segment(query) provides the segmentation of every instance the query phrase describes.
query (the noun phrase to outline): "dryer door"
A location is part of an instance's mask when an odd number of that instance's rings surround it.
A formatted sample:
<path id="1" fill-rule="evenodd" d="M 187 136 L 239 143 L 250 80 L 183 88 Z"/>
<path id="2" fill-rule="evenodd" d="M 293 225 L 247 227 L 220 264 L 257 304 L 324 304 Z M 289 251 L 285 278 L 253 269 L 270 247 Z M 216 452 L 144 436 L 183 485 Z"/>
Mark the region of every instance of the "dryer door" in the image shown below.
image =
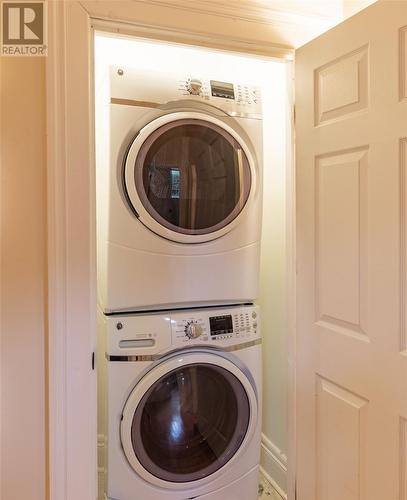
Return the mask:
<path id="1" fill-rule="evenodd" d="M 248 378 L 234 363 L 216 354 L 192 352 L 173 357 L 153 368 L 136 386 L 126 403 L 121 424 L 121 440 L 126 457 L 136 473 L 151 483 L 158 486 L 179 488 L 181 483 L 195 482 L 194 486 L 213 479 L 238 457 L 245 448 L 255 429 L 257 418 L 257 401 L 256 394 Z"/>
<path id="2" fill-rule="evenodd" d="M 212 240 L 231 230 L 248 204 L 256 182 L 256 170 L 253 156 L 241 137 L 230 127 L 217 118 L 202 113 L 192 112 L 167 114 L 155 120 L 142 129 L 131 144 L 126 158 L 124 172 L 125 186 L 130 204 L 144 225 L 159 235 L 171 240 L 184 243 L 197 243 Z"/>

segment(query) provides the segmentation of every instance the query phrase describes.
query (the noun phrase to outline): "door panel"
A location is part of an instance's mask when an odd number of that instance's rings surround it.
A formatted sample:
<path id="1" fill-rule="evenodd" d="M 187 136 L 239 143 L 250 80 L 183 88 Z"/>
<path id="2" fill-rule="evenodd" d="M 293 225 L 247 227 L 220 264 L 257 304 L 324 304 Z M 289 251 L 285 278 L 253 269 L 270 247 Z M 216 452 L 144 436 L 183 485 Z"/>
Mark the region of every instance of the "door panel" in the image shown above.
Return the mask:
<path id="1" fill-rule="evenodd" d="M 400 351 L 407 355 L 407 337 L 406 322 L 407 300 L 406 288 L 407 264 L 407 254 L 406 249 L 407 241 L 406 237 L 407 213 L 406 197 L 407 189 L 407 178 L 406 174 L 407 164 L 407 137 L 405 137 L 400 140 L 400 217 L 401 225 L 400 229 L 401 235 L 401 272 L 400 281 L 401 287 L 400 291 L 401 297 L 400 324 Z"/>
<path id="2" fill-rule="evenodd" d="M 317 500 L 358 500 L 364 483 L 365 463 L 365 442 L 366 420 L 368 409 L 368 401 L 353 393 L 317 375 L 317 388 L 316 392 L 317 404 L 316 416 L 318 423 L 316 441 L 317 462 L 316 466 L 318 482 L 317 493 Z"/>
<path id="3" fill-rule="evenodd" d="M 369 89 L 368 82 L 368 44 L 334 60 L 320 67 L 315 70 L 315 99 L 314 103 L 315 113 L 315 126 L 331 120 L 336 119 L 367 108 L 368 102 Z"/>
<path id="4" fill-rule="evenodd" d="M 366 278 L 366 245 L 364 240 L 367 220 L 366 214 L 367 204 L 366 194 L 367 182 L 368 148 L 363 147 L 358 149 L 338 152 L 316 158 L 315 175 L 315 204 L 316 208 L 315 225 L 316 242 L 315 251 L 316 279 L 316 321 L 321 325 L 341 333 L 349 334 L 360 333 L 366 334 L 365 322 Z M 338 210 L 345 198 L 347 202 Z"/>
<path id="5" fill-rule="evenodd" d="M 406 346 L 406 227 L 407 87 L 406 62 L 407 2 L 380 1 L 298 50 L 296 55 L 297 225 L 297 500 L 406 500 L 407 351 Z"/>

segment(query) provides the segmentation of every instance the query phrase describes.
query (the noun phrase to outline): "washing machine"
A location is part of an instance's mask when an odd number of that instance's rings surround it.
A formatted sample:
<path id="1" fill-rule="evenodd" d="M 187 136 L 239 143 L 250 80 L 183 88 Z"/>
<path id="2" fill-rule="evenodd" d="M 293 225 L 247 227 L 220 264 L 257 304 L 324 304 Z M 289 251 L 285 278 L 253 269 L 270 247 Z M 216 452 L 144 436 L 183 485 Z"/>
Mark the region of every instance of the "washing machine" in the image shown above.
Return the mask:
<path id="1" fill-rule="evenodd" d="M 96 129 L 97 133 L 96 162 L 98 214 L 98 248 L 99 304 L 105 313 L 253 302 L 258 293 L 259 258 L 262 208 L 262 130 L 260 89 L 243 83 L 217 81 L 208 76 L 188 75 L 187 70 L 176 75 L 144 72 L 130 68 L 112 67 L 106 81 L 106 86 L 97 105 Z"/>
<path id="2" fill-rule="evenodd" d="M 105 497 L 111 500 L 179 500 L 195 498 L 210 500 L 257 500 L 261 423 L 261 340 L 258 308 L 254 306 L 236 307 L 184 310 L 160 313 L 105 316 L 107 379 L 107 485 Z"/>

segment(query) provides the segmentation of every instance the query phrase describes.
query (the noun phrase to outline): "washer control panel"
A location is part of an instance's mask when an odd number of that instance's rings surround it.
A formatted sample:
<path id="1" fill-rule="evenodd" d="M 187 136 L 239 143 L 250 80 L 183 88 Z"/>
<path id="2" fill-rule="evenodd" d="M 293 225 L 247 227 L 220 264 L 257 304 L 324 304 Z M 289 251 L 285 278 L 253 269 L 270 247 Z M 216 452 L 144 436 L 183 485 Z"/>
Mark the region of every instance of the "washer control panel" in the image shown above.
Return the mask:
<path id="1" fill-rule="evenodd" d="M 242 344 L 260 338 L 260 326 L 259 307 L 254 305 L 247 306 L 229 306 L 225 307 L 192 309 L 172 311 L 158 311 L 154 313 L 136 313 L 124 315 L 100 316 L 99 327 L 106 333 L 106 351 L 108 355 L 116 355 L 120 356 L 129 355 L 149 355 L 166 352 L 175 348 L 191 345 L 208 345 L 221 347 Z"/>
<path id="2" fill-rule="evenodd" d="M 222 308 L 207 310 L 198 310 L 184 311 L 171 314 L 172 344 L 180 345 L 184 344 L 199 343 L 218 345 L 222 343 L 227 345 L 228 343 L 245 342 L 251 338 L 256 338 L 260 336 L 259 317 L 259 310 L 258 306 L 243 306 L 241 307 Z"/>

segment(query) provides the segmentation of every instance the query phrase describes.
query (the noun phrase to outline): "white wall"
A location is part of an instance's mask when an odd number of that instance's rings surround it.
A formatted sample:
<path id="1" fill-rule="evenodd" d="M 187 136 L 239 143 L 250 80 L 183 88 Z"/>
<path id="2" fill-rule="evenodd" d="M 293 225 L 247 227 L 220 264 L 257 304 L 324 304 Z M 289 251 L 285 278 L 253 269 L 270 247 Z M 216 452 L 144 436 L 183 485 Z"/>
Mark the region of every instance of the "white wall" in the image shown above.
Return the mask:
<path id="1" fill-rule="evenodd" d="M 262 327 L 264 342 L 263 358 L 264 390 L 263 415 L 263 429 L 261 459 L 264 470 L 283 492 L 286 492 L 287 443 L 287 394 L 288 386 L 287 335 L 287 269 L 288 263 L 286 243 L 286 208 L 287 196 L 286 187 L 288 167 L 289 133 L 291 111 L 288 100 L 288 75 L 289 69 L 287 65 L 273 67 L 273 78 L 270 83 L 264 134 L 265 148 L 264 190 L 260 290 L 259 302 L 262 308 Z"/>
<path id="2" fill-rule="evenodd" d="M 202 75 L 202 69 L 213 78 L 226 81 L 239 81 L 258 85 L 262 88 L 264 136 L 264 206 L 261 272 L 261 295 L 259 301 L 263 307 L 262 318 L 264 341 L 264 397 L 262 462 L 265 470 L 283 491 L 286 487 L 285 456 L 287 450 L 286 399 L 287 383 L 286 326 L 285 318 L 286 296 L 285 284 L 286 276 L 285 220 L 287 151 L 287 63 L 268 59 L 242 56 L 210 50 L 106 36 L 98 36 L 95 43 L 96 55 L 96 87 L 100 90 L 108 65 L 133 66 L 171 72 L 178 70 L 187 76 Z M 104 439 L 100 435 L 99 446 L 101 456 Z M 104 406 L 99 398 L 100 408 Z"/>

